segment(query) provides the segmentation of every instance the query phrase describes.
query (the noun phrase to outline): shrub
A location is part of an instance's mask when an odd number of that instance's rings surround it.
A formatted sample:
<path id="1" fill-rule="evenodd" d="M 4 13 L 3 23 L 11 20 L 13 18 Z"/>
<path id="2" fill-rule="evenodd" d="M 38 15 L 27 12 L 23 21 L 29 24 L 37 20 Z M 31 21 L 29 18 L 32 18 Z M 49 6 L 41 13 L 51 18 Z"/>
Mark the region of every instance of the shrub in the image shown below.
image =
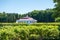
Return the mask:
<path id="1" fill-rule="evenodd" d="M 56 22 L 60 22 L 60 17 L 59 17 L 55 19 Z"/>
<path id="2" fill-rule="evenodd" d="M 57 39 L 59 37 L 59 33 L 58 26 L 48 25 L 43 25 L 37 26 L 33 26 L 27 25 L 29 26 L 8 26 L 10 27 L 6 26 L 3 26 L 0 30 L 0 40 L 34 40 L 45 39 L 49 39 L 49 38 L 53 39 Z"/>

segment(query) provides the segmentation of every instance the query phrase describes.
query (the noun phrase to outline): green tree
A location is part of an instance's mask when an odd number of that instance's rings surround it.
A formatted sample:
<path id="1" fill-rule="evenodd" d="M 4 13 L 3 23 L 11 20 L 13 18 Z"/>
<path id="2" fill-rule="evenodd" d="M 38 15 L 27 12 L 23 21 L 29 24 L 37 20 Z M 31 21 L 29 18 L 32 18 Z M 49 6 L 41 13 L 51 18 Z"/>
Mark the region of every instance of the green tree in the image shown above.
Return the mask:
<path id="1" fill-rule="evenodd" d="M 55 4 L 55 9 L 54 7 L 55 15 L 54 13 L 55 18 L 58 17 L 60 17 L 60 0 L 53 0 Z"/>
<path id="2" fill-rule="evenodd" d="M 35 19 L 39 22 L 54 22 L 55 20 L 55 18 L 53 16 L 54 12 L 53 9 L 48 9 L 44 10 L 35 10 L 31 12 L 28 12 L 26 15 L 27 15 Z M 25 15 L 25 14 L 24 14 L 24 15 Z"/>

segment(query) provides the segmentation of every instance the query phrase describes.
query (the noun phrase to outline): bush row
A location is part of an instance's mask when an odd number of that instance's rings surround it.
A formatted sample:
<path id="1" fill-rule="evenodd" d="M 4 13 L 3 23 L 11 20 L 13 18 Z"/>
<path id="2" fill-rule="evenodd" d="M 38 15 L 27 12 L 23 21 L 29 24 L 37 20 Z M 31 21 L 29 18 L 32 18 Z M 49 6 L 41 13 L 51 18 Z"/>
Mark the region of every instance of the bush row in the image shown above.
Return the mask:
<path id="1" fill-rule="evenodd" d="M 60 21 L 59 23 L 55 22 L 50 22 L 52 23 L 36 23 L 30 24 L 22 23 L 24 24 L 20 23 L 0 23 L 0 26 L 20 26 L 18 25 L 22 26 L 24 25 L 27 26 L 31 26 L 29 25 L 34 26 L 46 25 L 60 25 Z"/>
<path id="2" fill-rule="evenodd" d="M 54 25 L 56 26 L 50 25 L 42 25 L 38 26 L 4 26 L 1 28 L 0 29 L 0 40 L 58 40 L 59 38 L 59 33 L 58 26 Z"/>

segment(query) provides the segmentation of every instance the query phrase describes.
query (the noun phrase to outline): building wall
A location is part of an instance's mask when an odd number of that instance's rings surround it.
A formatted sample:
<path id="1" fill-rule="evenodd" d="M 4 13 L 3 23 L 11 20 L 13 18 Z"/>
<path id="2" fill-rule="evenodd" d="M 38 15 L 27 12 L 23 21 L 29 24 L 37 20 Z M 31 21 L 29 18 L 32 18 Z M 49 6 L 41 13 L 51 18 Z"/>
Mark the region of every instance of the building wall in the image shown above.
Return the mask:
<path id="1" fill-rule="evenodd" d="M 36 23 L 36 21 L 32 20 L 21 21 L 17 20 L 19 21 L 16 21 L 16 23 Z"/>

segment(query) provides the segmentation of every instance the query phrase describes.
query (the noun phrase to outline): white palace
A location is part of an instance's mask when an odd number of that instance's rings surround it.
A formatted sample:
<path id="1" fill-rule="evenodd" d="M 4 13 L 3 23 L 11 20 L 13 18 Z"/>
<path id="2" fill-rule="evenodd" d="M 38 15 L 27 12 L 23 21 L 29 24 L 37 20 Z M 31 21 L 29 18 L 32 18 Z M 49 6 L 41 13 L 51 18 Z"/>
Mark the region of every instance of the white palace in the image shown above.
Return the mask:
<path id="1" fill-rule="evenodd" d="M 28 14 L 27 16 L 20 19 L 16 20 L 16 23 L 36 23 L 38 21 L 30 17 L 28 17 Z"/>

